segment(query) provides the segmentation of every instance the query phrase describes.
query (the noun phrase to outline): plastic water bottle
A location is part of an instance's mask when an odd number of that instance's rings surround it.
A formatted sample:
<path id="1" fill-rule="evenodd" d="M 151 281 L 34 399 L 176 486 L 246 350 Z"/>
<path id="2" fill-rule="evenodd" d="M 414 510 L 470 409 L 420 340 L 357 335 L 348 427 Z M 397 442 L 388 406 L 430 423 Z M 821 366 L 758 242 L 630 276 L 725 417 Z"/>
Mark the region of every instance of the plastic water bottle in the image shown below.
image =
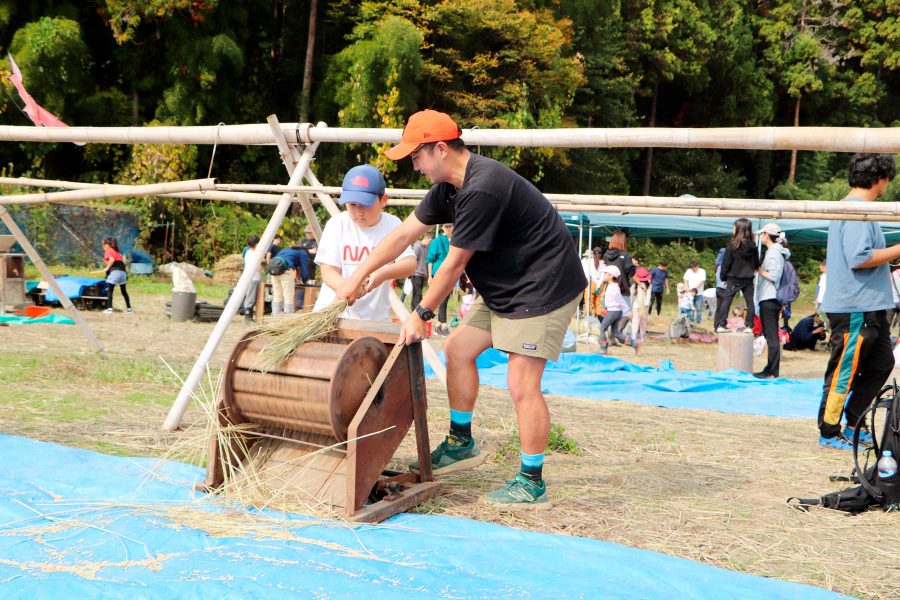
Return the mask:
<path id="1" fill-rule="evenodd" d="M 898 464 L 892 455 L 891 450 L 886 450 L 878 461 L 877 466 L 879 477 L 882 480 L 888 479 L 894 477 L 898 471 Z"/>

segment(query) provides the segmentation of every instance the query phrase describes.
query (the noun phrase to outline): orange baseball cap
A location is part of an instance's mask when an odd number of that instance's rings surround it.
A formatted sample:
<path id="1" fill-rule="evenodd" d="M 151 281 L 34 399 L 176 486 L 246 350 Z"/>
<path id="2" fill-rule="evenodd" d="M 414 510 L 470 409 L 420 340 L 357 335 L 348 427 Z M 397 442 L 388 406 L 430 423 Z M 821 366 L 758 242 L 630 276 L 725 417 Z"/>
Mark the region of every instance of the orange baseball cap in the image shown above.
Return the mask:
<path id="1" fill-rule="evenodd" d="M 386 151 L 385 155 L 389 158 L 396 161 L 405 158 L 421 144 L 458 139 L 461 135 L 461 130 L 448 114 L 428 109 L 414 113 L 409 118 L 407 124 L 403 131 L 400 144 Z"/>

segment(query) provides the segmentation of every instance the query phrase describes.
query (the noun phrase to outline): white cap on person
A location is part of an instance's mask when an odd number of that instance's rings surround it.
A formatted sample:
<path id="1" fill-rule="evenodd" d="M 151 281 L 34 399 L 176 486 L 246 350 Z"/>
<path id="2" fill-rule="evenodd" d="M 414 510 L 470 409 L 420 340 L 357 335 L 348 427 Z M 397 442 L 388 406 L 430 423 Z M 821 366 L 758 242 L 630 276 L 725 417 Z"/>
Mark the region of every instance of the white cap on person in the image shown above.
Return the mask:
<path id="1" fill-rule="evenodd" d="M 617 278 L 621 275 L 621 273 L 618 267 L 614 265 L 609 265 L 603 268 L 603 272 L 608 273 L 612 275 Z"/>
<path id="2" fill-rule="evenodd" d="M 780 237 L 784 235 L 783 232 L 778 224 L 774 222 L 769 222 L 760 229 L 758 233 L 765 233 L 769 234 L 773 236 Z"/>

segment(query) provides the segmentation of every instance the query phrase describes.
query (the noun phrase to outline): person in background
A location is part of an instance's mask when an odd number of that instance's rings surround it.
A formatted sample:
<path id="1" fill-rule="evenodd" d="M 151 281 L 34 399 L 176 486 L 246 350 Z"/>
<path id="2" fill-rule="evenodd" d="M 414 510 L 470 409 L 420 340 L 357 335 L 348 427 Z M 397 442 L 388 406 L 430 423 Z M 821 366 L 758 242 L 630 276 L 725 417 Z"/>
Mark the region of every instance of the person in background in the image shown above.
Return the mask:
<path id="1" fill-rule="evenodd" d="M 893 306 L 888 263 L 900 259 L 900 243 L 887 248 L 883 231 L 876 221 L 840 221 L 832 220 L 829 225 L 826 257 L 829 279 L 822 305 L 829 322 L 831 354 L 824 377 L 823 394 L 818 417 L 821 446 L 834 449 L 853 450 L 852 442 L 859 418 L 867 409 L 892 372 L 894 359 L 887 313 Z M 885 193 L 890 182 L 897 174 L 894 156 L 887 154 L 860 153 L 851 156 L 848 177 L 851 189 L 844 201 L 873 202 Z M 859 432 L 860 442 L 872 444 L 872 434 L 863 428 Z M 841 417 L 846 416 L 846 428 L 841 429 Z"/>
<path id="2" fill-rule="evenodd" d="M 694 290 L 697 292 L 693 294 L 694 308 L 694 319 L 697 324 L 701 323 L 702 319 L 703 305 L 703 292 L 707 275 L 704 269 L 700 268 L 698 261 L 691 261 L 688 270 L 686 270 L 683 276 L 683 281 L 686 291 Z"/>
<path id="3" fill-rule="evenodd" d="M 106 266 L 107 300 L 107 307 L 104 312 L 108 314 L 113 313 L 113 296 L 114 290 L 117 285 L 121 287 L 121 292 L 126 304 L 126 313 L 132 313 L 133 311 L 130 304 L 130 300 L 126 286 L 128 278 L 123 258 L 118 249 L 116 237 L 107 237 L 102 240 L 101 245 L 104 252 L 104 259 Z"/>
<path id="4" fill-rule="evenodd" d="M 272 243 L 269 247 L 264 258 L 265 262 L 267 263 L 273 258 L 278 255 L 282 248 L 281 246 L 282 240 L 281 235 L 276 234 L 273 239 Z M 250 249 L 249 242 L 247 248 Z M 245 251 L 245 257 L 246 255 L 246 249 Z M 258 237 L 257 240 L 258 243 Z"/>
<path id="5" fill-rule="evenodd" d="M 348 281 L 373 252 L 377 245 L 401 225 L 400 219 L 383 211 L 389 200 L 385 192 L 385 181 L 379 169 L 369 165 L 360 165 L 349 169 L 344 178 L 339 203 L 347 209 L 328 220 L 323 231 L 316 261 L 321 270 L 323 284 L 313 309 L 318 312 L 336 301 L 336 291 Z M 416 258 L 411 247 L 406 245 L 396 258 L 370 272 L 361 285 L 361 297 L 345 309 L 341 316 L 347 318 L 384 321 L 390 321 L 391 281 L 412 275 L 416 269 Z"/>
<path id="6" fill-rule="evenodd" d="M 307 251 L 311 259 L 315 260 L 318 248 L 318 243 L 315 237 L 314 231 L 311 225 L 307 224 L 304 231 L 304 237 L 297 246 Z"/>
<path id="7" fill-rule="evenodd" d="M 820 309 L 825 295 L 827 279 L 826 277 L 827 271 L 826 260 L 821 261 L 819 266 L 821 274 L 816 287 L 815 294 L 814 307 L 817 312 Z"/>
<path id="8" fill-rule="evenodd" d="M 891 330 L 896 325 L 900 326 L 900 266 L 891 265 L 891 275 L 892 299 L 894 303 L 894 307 L 893 311 L 889 311 L 888 320 Z"/>
<path id="9" fill-rule="evenodd" d="M 651 283 L 650 287 L 651 295 L 650 301 L 648 307 L 648 315 L 652 310 L 655 301 L 657 316 L 660 315 L 663 297 L 663 294 L 669 294 L 669 279 L 667 267 L 668 265 L 667 261 L 660 261 L 657 266 L 650 271 L 651 279 Z"/>
<path id="10" fill-rule="evenodd" d="M 584 273 L 589 285 L 585 290 L 585 312 L 590 314 L 593 317 L 599 317 L 602 306 L 602 301 L 599 291 L 604 279 L 604 274 L 603 270 L 606 265 L 602 259 L 602 249 L 594 246 L 593 250 L 585 252 L 585 257 L 582 261 L 582 265 Z"/>
<path id="11" fill-rule="evenodd" d="M 428 266 L 426 262 L 428 249 L 434 238 L 434 233 L 430 231 L 425 233 L 422 239 L 413 243 L 412 248 L 414 254 L 416 258 L 416 269 L 414 273 L 411 277 L 412 290 L 411 297 L 411 308 L 415 308 L 421 301 L 425 284 L 428 276 Z"/>
<path id="12" fill-rule="evenodd" d="M 789 302 L 781 306 L 781 315 L 783 322 L 782 329 L 789 333 L 791 332 L 790 319 L 792 315 L 792 303 Z M 782 245 L 786 263 L 790 261 L 790 254 L 789 245 L 787 240 L 783 234 L 778 243 Z M 776 283 L 776 288 L 777 290 L 778 283 Z"/>
<path id="13" fill-rule="evenodd" d="M 752 331 L 755 314 L 753 306 L 755 274 L 761 263 L 750 219 L 740 218 L 734 221 L 732 235 L 725 249 L 721 270 L 721 279 L 725 286 L 716 313 L 715 321 L 716 331 L 720 333 L 727 332 L 727 320 L 734 297 L 741 291 L 747 307 L 744 324 L 744 331 Z"/>
<path id="14" fill-rule="evenodd" d="M 244 314 L 244 318 L 247 323 L 253 322 L 258 287 L 260 279 L 260 272 L 262 269 L 262 264 L 253 264 L 254 274 L 250 284 L 245 294 L 242 304 Z M 254 235 L 247 239 L 248 250 L 244 256 L 244 264 L 246 269 L 249 266 L 250 260 L 253 255 L 253 251 L 257 246 L 260 240 L 258 236 Z"/>
<path id="15" fill-rule="evenodd" d="M 695 289 L 688 290 L 685 288 L 683 283 L 679 283 L 677 287 L 678 300 L 679 310 L 681 314 L 686 316 L 690 320 L 694 320 L 694 315 L 696 308 L 695 300 L 697 294 Z"/>
<path id="16" fill-rule="evenodd" d="M 627 249 L 627 234 L 620 230 L 613 233 L 606 251 L 603 256 L 603 262 L 608 266 L 616 266 L 621 274 L 618 278 L 619 287 L 626 302 L 630 305 L 630 291 L 631 281 L 636 269 L 633 258 Z"/>
<path id="17" fill-rule="evenodd" d="M 639 345 L 637 341 L 629 338 L 619 330 L 618 324 L 622 317 L 631 312 L 631 307 L 622 295 L 619 280 L 621 273 L 616 265 L 609 265 L 604 268 L 605 274 L 602 295 L 606 312 L 600 327 L 600 354 L 608 354 L 609 336 L 621 342 L 633 346 L 637 352 Z"/>
<path id="18" fill-rule="evenodd" d="M 791 333 L 790 345 L 792 350 L 815 350 L 817 342 L 826 339 L 826 333 L 824 323 L 817 312 L 800 320 L 793 329 Z"/>
<path id="19" fill-rule="evenodd" d="M 267 263 L 267 269 L 272 278 L 272 316 L 276 317 L 282 314 L 288 315 L 293 313 L 295 304 L 297 300 L 297 291 L 296 283 L 299 277 L 302 282 L 310 277 L 309 258 L 307 251 L 294 247 L 283 249 Z M 302 303 L 302 296 L 299 301 Z"/>
<path id="20" fill-rule="evenodd" d="M 783 233 L 777 223 L 769 222 L 760 231 L 761 241 L 766 247 L 765 257 L 758 271 L 758 278 L 756 286 L 756 301 L 759 306 L 760 319 L 762 326 L 762 333 L 766 340 L 767 348 L 767 362 L 762 371 L 753 373 L 755 378 L 767 379 L 779 377 L 781 349 L 779 336 L 780 330 L 778 322 L 782 307 L 777 299 L 777 287 L 781 277 L 788 253 L 778 241 L 783 237 Z"/>
<path id="21" fill-rule="evenodd" d="M 449 254 L 453 228 L 453 223 L 446 223 L 442 225 L 443 235 L 439 235 L 430 243 L 426 260 L 426 264 L 431 265 L 431 271 L 429 279 L 429 283 L 437 274 L 441 265 Z M 435 333 L 439 335 L 449 335 L 449 329 L 447 326 L 447 307 L 450 296 L 450 292 L 440 303 L 437 312 L 438 321 L 438 325 L 435 329 Z"/>
<path id="22" fill-rule="evenodd" d="M 649 284 L 651 280 L 650 272 L 645 267 L 637 267 L 634 278 L 635 284 L 632 296 L 632 302 L 631 311 L 632 315 L 631 330 L 631 339 L 643 344 L 646 339 L 649 316 L 650 292 Z"/>

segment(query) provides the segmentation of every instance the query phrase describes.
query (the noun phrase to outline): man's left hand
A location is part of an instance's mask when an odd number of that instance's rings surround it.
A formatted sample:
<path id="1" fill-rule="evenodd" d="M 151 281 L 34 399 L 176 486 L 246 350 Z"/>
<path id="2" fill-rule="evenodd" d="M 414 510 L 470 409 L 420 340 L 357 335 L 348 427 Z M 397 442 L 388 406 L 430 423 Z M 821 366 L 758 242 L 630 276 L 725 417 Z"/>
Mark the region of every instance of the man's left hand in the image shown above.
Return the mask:
<path id="1" fill-rule="evenodd" d="M 425 339 L 426 329 L 426 324 L 417 314 L 413 313 L 405 321 L 402 326 L 399 341 L 405 345 L 409 345 Z"/>

